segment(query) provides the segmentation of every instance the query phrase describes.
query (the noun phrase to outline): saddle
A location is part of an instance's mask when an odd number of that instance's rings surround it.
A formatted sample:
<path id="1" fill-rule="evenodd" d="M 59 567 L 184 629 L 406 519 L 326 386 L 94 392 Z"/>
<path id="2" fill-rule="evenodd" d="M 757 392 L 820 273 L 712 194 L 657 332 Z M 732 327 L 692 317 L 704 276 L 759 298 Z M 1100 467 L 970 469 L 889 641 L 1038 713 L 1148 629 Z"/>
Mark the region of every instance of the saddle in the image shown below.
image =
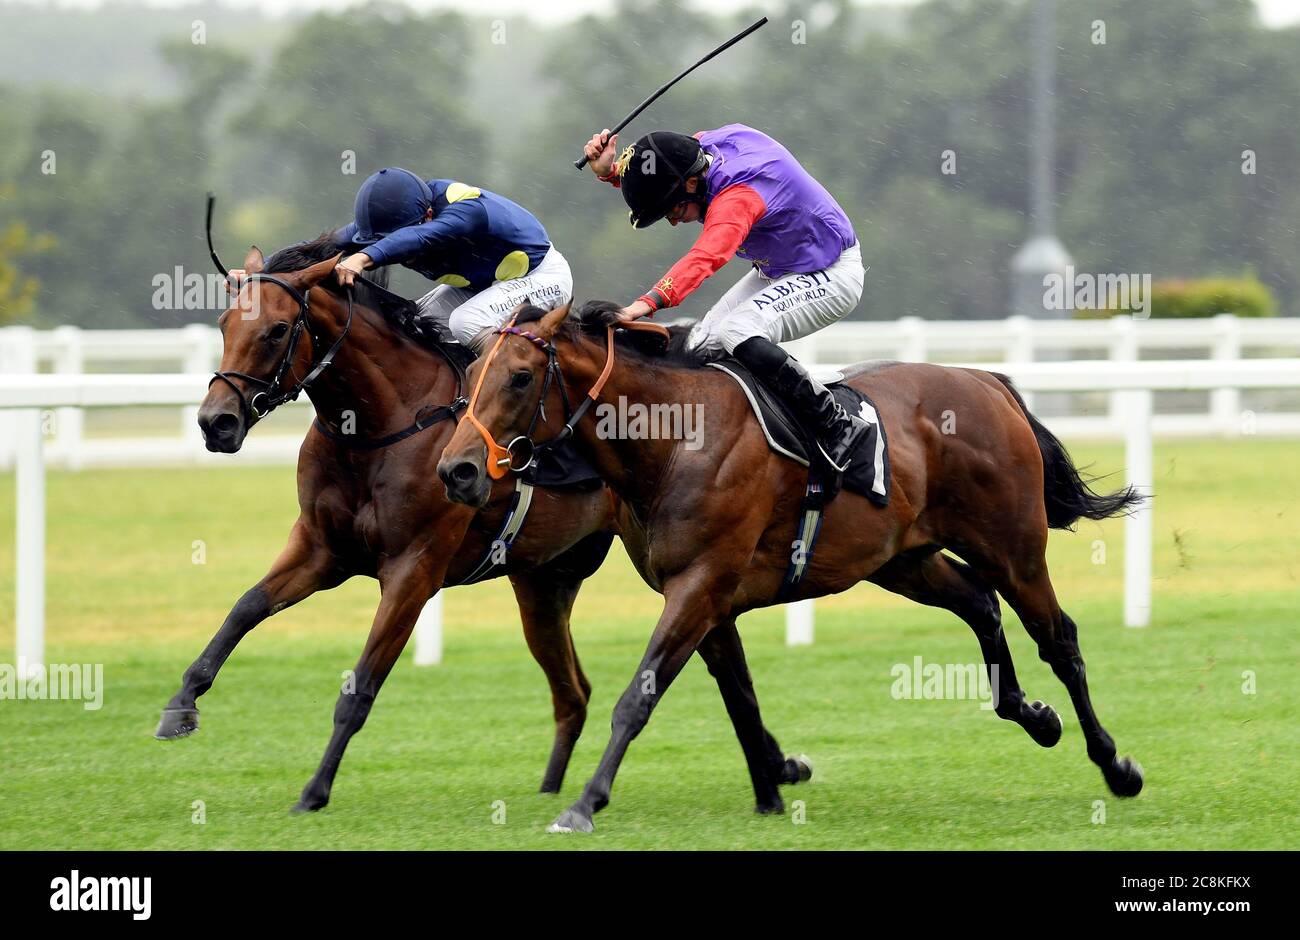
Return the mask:
<path id="1" fill-rule="evenodd" d="M 843 372 L 831 372 L 814 376 L 829 388 L 841 406 L 870 425 L 872 429 L 858 449 L 843 478 L 843 486 L 882 507 L 888 505 L 890 471 L 886 434 L 875 406 L 868 396 L 844 383 L 846 377 Z M 727 357 L 706 364 L 731 376 L 744 393 L 772 451 L 805 467 L 812 466 L 810 456 L 819 453 L 812 432 L 802 426 L 782 401 L 775 396 L 743 365 L 733 358 Z"/>

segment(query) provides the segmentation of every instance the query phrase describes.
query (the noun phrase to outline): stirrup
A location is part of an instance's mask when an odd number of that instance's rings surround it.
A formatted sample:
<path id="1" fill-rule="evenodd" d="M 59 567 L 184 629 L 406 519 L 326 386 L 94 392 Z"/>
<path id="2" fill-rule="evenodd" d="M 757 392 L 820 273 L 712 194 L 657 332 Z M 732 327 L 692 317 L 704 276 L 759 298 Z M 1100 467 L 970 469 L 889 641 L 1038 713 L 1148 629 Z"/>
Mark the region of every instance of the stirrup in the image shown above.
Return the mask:
<path id="1" fill-rule="evenodd" d="M 863 436 L 869 433 L 871 425 L 837 405 L 843 417 L 842 422 L 838 422 L 835 444 L 847 444 L 842 464 L 837 462 L 832 456 L 820 435 L 814 435 L 814 442 L 828 468 L 841 475 L 845 473 L 851 464 L 854 453 L 861 444 Z"/>
<path id="2" fill-rule="evenodd" d="M 846 472 L 851 462 L 851 453 L 842 466 L 836 463 L 835 461 L 827 451 L 820 440 L 815 440 L 816 446 L 828 468 L 836 473 L 841 475 Z"/>

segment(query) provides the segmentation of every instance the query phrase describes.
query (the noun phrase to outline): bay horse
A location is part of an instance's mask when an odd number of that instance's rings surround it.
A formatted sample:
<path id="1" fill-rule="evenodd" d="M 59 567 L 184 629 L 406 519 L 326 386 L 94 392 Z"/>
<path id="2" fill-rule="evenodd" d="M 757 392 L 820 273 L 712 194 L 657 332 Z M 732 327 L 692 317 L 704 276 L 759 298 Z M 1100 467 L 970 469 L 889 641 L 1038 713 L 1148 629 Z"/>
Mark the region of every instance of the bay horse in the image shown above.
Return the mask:
<path id="1" fill-rule="evenodd" d="M 327 804 L 344 749 L 363 724 L 386 677 L 406 644 L 426 599 L 478 572 L 494 548 L 502 555 L 486 577 L 508 575 L 519 606 L 525 639 L 550 684 L 556 732 L 540 790 L 557 793 L 586 718 L 591 688 L 578 660 L 570 632 L 570 614 L 581 583 L 599 568 L 618 529 L 618 501 L 603 487 L 534 489 L 523 526 L 506 550 L 499 540 L 516 491 L 512 480 L 494 488 L 475 510 L 448 501 L 433 472 L 462 406 L 463 362 L 452 344 L 412 337 L 414 305 L 361 277 L 347 297 L 332 276 L 339 250 L 329 233 L 266 258 L 254 247 L 243 263 L 248 276 L 218 322 L 224 338 L 221 364 L 197 415 L 209 451 L 236 453 L 253 425 L 273 407 L 306 391 L 317 417 L 302 443 L 297 474 L 299 513 L 286 545 L 265 576 L 239 599 L 214 637 L 184 674 L 181 687 L 165 708 L 155 736 L 164 740 L 186 736 L 198 730 L 197 700 L 210 686 L 242 637 L 275 613 L 358 575 L 378 579 L 382 596 L 351 684 L 338 697 L 332 734 L 319 768 L 304 789 L 294 811 L 320 810 Z M 769 733 L 749 769 L 758 780 L 796 783 L 812 774 L 804 760 L 785 757 Z M 709 665 L 729 703 L 753 697 L 738 636 Z"/>
<path id="2" fill-rule="evenodd" d="M 635 333 L 618 320 L 618 305 L 593 301 L 570 321 L 568 306 L 549 312 L 525 307 L 468 374 L 475 396 L 437 466 L 451 499 L 473 506 L 483 505 L 493 491 L 492 464 L 570 434 L 629 511 L 621 536 L 644 580 L 664 596 L 664 608 L 635 676 L 614 707 L 611 738 L 595 774 L 574 804 L 552 824 L 551 831 L 591 831 L 594 814 L 608 804 L 615 774 L 628 748 L 693 651 L 744 611 L 776 604 L 790 557 L 808 474 L 802 466 L 773 452 L 734 379 L 683 350 L 686 333 L 637 322 Z M 1079 518 L 1100 519 L 1129 511 L 1141 497 L 1130 489 L 1101 496 L 1083 480 L 1061 443 L 1031 414 L 1007 377 L 979 370 L 897 362 L 873 362 L 844 370 L 847 382 L 873 399 L 887 434 L 892 477 L 885 509 L 846 489 L 826 505 L 820 542 L 797 589 L 781 601 L 835 594 L 865 579 L 923 604 L 949 609 L 974 629 L 996 693 L 996 714 L 1023 727 L 1038 745 L 1052 747 L 1061 739 L 1062 722 L 1052 707 L 1027 700 L 1019 687 L 1001 623 L 999 594 L 1009 602 L 1072 699 L 1091 757 L 1116 796 L 1135 796 L 1143 786 L 1141 766 L 1118 752 L 1091 705 L 1075 624 L 1057 603 L 1045 557 L 1049 528 L 1071 528 Z M 610 434 L 586 409 L 597 397 L 624 407 L 695 407 L 704 433 L 694 449 L 662 436 Z M 647 353 L 638 338 L 656 328 L 669 348 Z M 756 712 L 741 717 L 751 735 L 759 735 Z"/>

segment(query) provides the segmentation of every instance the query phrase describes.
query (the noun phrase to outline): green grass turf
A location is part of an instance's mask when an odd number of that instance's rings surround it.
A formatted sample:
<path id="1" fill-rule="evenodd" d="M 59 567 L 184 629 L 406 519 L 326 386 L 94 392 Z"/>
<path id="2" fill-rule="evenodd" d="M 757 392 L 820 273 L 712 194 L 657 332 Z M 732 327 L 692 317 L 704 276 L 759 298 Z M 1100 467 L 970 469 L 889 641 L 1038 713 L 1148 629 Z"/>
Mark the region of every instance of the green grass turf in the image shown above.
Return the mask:
<path id="1" fill-rule="evenodd" d="M 378 595 L 374 582 L 358 580 L 271 619 L 246 639 L 201 704 L 202 726 L 197 736 L 164 744 L 151 738 L 159 710 L 238 595 L 261 575 L 279 548 L 296 511 L 291 468 L 146 470 L 49 475 L 48 660 L 104 664 L 105 707 L 88 712 L 77 702 L 0 701 L 0 845 L 7 849 L 392 848 L 531 849 L 618 848 L 1053 849 L 1296 848 L 1300 563 L 1295 554 L 1297 444 L 1251 439 L 1232 442 L 1167 442 L 1158 444 L 1154 621 L 1147 630 L 1122 627 L 1122 522 L 1114 521 L 1052 536 L 1050 558 L 1058 595 L 1078 624 L 1097 711 L 1121 749 L 1145 765 L 1148 786 L 1135 801 L 1112 798 L 1087 756 L 1068 698 L 1009 611 L 1006 630 L 1024 689 L 1056 706 L 1066 723 L 1063 740 L 1049 751 L 970 701 L 898 701 L 890 695 L 895 663 L 979 661 L 978 647 L 968 628 L 946 613 L 919 607 L 868 585 L 818 603 L 816 645 L 787 650 L 780 610 L 753 613 L 740 621 L 766 722 L 788 752 L 809 752 L 817 766 L 813 783 L 783 789 L 789 811 L 802 799 L 804 818 L 756 816 L 741 754 L 712 681 L 695 659 L 631 749 L 593 836 L 548 836 L 544 826 L 575 797 L 607 742 L 609 709 L 631 676 L 659 610 L 659 598 L 641 584 L 619 549 L 582 593 L 576 610 L 575 641 L 595 689 L 588 725 L 560 797 L 535 793 L 553 736 L 547 686 L 524 646 L 508 586 L 500 581 L 448 593 L 445 664 L 418 669 L 404 656 L 345 758 L 329 808 L 306 818 L 286 814 L 323 753 L 341 673 L 355 662 Z M 0 476 L 0 661 L 11 660 L 13 647 L 13 478 Z M 1122 466 L 1118 447 L 1078 444 L 1075 457 L 1109 472 Z M 206 544 L 206 565 L 192 564 L 195 539 Z M 1255 673 L 1256 695 L 1241 691 L 1246 669 Z M 206 823 L 191 821 L 197 799 L 205 804 Z M 505 804 L 505 824 L 493 823 L 495 801 Z"/>

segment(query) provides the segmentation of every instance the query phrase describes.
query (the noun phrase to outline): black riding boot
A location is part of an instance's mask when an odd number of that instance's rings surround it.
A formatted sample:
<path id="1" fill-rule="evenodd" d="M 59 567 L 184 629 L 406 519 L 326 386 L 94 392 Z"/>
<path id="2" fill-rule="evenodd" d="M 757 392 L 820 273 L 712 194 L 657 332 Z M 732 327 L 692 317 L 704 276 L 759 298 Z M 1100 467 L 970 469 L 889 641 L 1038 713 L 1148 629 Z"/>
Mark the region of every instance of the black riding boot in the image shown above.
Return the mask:
<path id="1" fill-rule="evenodd" d="M 772 391 L 790 406 L 801 423 L 816 435 L 817 443 L 828 463 L 841 474 L 846 470 L 856 448 L 870 431 L 870 425 L 841 406 L 827 388 L 817 381 L 792 357 L 780 347 L 764 337 L 752 337 L 734 348 L 734 356 Z"/>

